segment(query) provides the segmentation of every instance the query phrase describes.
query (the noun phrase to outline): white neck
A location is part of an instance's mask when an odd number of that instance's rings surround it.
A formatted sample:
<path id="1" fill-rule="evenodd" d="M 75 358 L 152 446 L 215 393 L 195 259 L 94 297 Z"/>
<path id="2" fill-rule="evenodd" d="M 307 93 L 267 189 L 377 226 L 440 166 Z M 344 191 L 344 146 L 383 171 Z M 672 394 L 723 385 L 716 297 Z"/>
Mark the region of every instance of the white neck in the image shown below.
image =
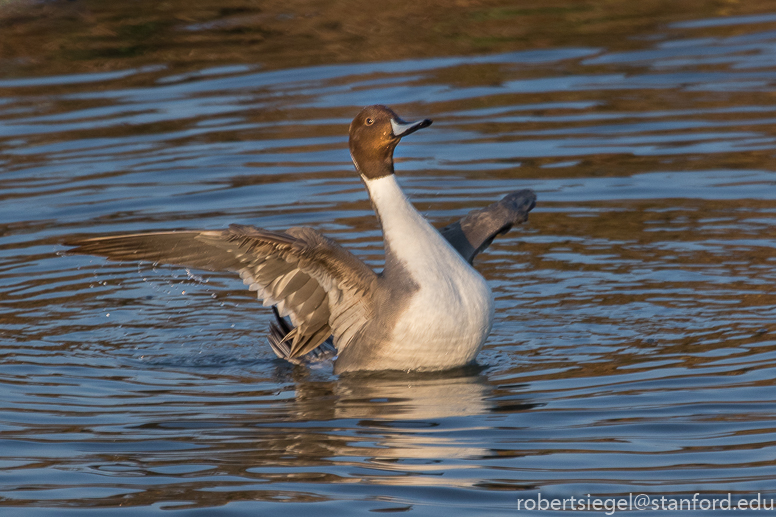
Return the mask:
<path id="1" fill-rule="evenodd" d="M 428 221 L 415 209 L 397 183 L 395 175 L 391 174 L 377 179 L 363 178 L 381 223 L 387 251 L 404 263 L 411 273 L 424 274 L 429 264 L 449 261 L 462 262 L 462 258 Z"/>

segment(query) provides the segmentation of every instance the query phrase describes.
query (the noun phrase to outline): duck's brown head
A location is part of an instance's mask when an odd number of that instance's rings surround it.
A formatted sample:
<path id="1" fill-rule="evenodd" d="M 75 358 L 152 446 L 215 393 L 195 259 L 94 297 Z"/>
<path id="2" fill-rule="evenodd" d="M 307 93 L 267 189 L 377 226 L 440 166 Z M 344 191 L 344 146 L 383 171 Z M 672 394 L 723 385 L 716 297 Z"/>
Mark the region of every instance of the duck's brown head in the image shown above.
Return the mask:
<path id="1" fill-rule="evenodd" d="M 380 105 L 373 105 L 365 108 L 357 115 L 351 123 L 349 131 L 349 145 L 351 156 L 358 172 L 368 179 L 374 179 L 393 174 L 393 151 L 401 138 L 418 130 L 431 125 L 432 121 L 428 119 L 410 123 L 405 122 L 388 107 Z"/>

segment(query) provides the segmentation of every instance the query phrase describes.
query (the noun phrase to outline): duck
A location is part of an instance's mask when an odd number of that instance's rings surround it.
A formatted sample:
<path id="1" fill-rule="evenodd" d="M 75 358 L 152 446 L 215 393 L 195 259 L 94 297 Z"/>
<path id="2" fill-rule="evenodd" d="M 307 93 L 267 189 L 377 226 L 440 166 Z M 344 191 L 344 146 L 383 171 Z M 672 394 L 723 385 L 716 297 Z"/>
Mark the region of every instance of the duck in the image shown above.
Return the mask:
<path id="1" fill-rule="evenodd" d="M 271 306 L 275 321 L 271 323 L 267 340 L 278 359 L 302 365 L 320 357 L 331 357 L 335 374 L 377 370 L 440 371 L 473 364 L 493 327 L 495 299 L 486 280 L 473 266 L 473 259 L 497 237 L 526 220 L 537 201 L 533 190 L 519 190 L 438 230 L 419 213 L 400 187 L 394 170 L 394 150 L 401 139 L 432 124 L 429 118 L 407 123 L 388 106 L 374 105 L 361 109 L 349 126 L 349 151 L 356 170 L 365 186 L 384 237 L 384 267 L 379 273 L 332 239 L 310 227 L 293 227 L 280 231 L 235 224 L 221 230 L 164 231 L 77 238 L 66 242 L 70 253 L 101 256 L 113 261 L 144 262 L 204 270 L 236 273 L 265 306 Z"/>

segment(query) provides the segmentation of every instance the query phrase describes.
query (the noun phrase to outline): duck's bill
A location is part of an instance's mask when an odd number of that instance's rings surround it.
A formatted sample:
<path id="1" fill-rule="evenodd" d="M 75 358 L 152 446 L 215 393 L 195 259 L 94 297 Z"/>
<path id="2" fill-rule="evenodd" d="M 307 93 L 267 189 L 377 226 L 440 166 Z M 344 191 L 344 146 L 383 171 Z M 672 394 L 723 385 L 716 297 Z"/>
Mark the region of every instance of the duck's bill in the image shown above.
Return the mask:
<path id="1" fill-rule="evenodd" d="M 401 138 L 423 128 L 430 126 L 433 122 L 429 119 L 425 119 L 418 121 L 409 123 L 405 122 L 400 119 L 391 119 L 392 130 L 394 137 Z"/>

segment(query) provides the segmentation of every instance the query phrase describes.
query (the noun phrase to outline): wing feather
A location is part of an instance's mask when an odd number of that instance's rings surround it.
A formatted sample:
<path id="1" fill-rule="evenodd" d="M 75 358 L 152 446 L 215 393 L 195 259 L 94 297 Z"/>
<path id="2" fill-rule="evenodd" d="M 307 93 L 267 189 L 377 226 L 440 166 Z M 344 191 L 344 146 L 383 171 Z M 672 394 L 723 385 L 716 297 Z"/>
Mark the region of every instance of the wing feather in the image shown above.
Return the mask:
<path id="1" fill-rule="evenodd" d="M 468 262 L 472 263 L 475 256 L 488 247 L 496 236 L 505 233 L 515 225 L 527 220 L 529 212 L 535 207 L 536 195 L 533 191 L 527 189 L 510 193 L 499 201 L 481 209 L 473 210 L 462 219 L 443 228 L 439 231 L 448 241 Z"/>
<path id="2" fill-rule="evenodd" d="M 119 235 L 78 240 L 66 244 L 74 246 L 73 253 L 98 255 L 116 261 L 142 261 L 216 271 L 236 271 L 245 284 L 267 305 L 276 305 L 280 316 L 290 316 L 294 327 L 282 340 L 290 340 L 290 358 L 298 357 L 318 348 L 331 334 L 342 335 L 346 329 L 338 330 L 338 319 L 347 314 L 348 328 L 359 324 L 363 326 L 370 316 L 371 307 L 364 295 L 372 289 L 377 275 L 359 259 L 336 243 L 310 228 L 296 227 L 284 232 L 276 232 L 248 226 L 231 225 L 228 229 L 219 231 L 190 231 Z"/>

